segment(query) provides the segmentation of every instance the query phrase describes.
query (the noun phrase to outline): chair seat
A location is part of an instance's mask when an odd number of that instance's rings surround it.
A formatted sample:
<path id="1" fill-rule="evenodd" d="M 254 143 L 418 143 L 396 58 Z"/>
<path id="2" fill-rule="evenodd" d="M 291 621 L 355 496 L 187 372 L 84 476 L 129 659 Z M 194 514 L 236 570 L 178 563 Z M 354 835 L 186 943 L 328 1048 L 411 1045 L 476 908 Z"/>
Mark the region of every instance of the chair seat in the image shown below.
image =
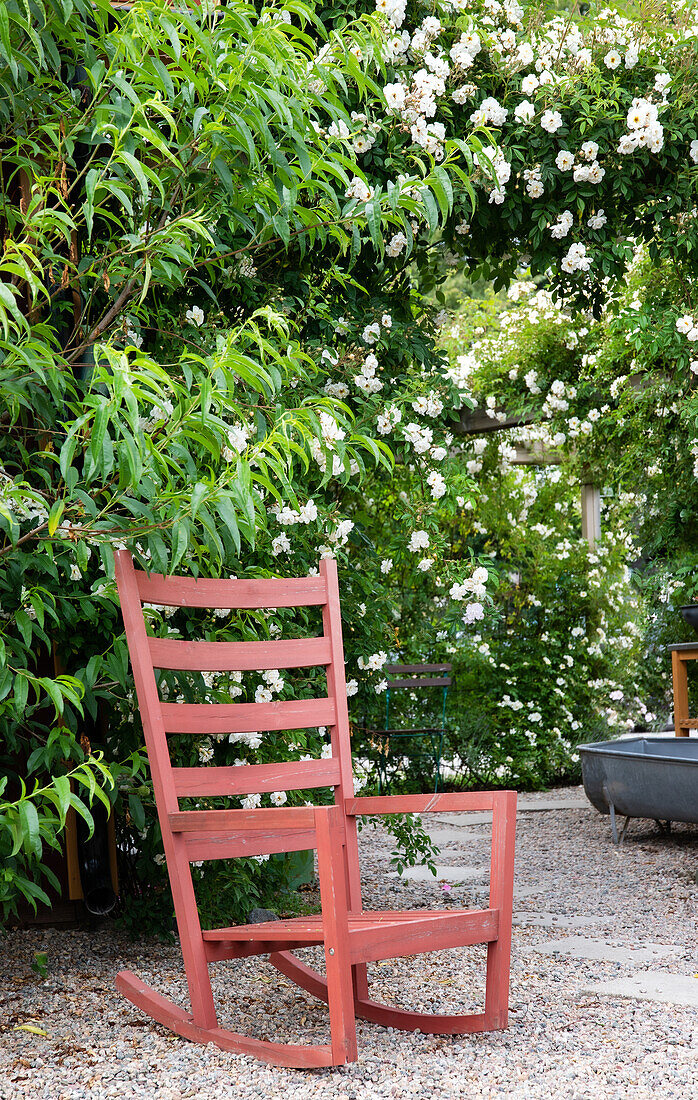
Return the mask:
<path id="1" fill-rule="evenodd" d="M 497 939 L 499 927 L 499 913 L 497 909 L 461 910 L 448 910 L 364 911 L 348 914 L 349 945 L 352 962 L 365 962 L 416 954 L 424 951 L 493 941 Z M 324 940 L 322 915 L 206 930 L 202 933 L 210 960 L 296 949 L 323 944 Z"/>

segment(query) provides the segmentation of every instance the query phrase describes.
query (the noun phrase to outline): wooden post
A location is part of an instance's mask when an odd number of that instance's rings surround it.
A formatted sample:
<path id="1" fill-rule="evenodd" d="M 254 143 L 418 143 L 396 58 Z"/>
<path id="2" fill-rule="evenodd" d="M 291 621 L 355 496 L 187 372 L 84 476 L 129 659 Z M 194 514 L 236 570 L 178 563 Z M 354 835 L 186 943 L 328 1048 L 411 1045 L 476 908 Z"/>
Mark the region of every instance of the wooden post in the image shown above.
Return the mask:
<path id="1" fill-rule="evenodd" d="M 672 649 L 672 668 L 675 734 L 678 737 L 686 737 L 690 736 L 689 717 L 689 706 L 687 676 L 687 662 L 680 650 Z"/>
<path id="2" fill-rule="evenodd" d="M 592 483 L 583 483 L 581 487 L 581 501 L 582 537 L 586 539 L 591 550 L 593 549 L 601 534 L 600 509 L 600 488 Z"/>

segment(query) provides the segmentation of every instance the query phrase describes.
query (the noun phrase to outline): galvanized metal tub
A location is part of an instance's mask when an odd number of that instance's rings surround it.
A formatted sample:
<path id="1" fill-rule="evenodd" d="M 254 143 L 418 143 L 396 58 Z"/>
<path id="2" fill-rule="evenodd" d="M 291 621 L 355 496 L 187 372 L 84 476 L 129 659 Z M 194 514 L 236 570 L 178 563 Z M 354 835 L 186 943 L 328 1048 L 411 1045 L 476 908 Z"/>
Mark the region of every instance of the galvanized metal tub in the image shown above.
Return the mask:
<path id="1" fill-rule="evenodd" d="M 668 825 L 672 820 L 698 824 L 698 738 L 675 738 L 640 736 L 636 738 L 602 742 L 579 746 L 585 792 L 596 809 L 605 814 L 610 814 L 613 839 L 619 841 L 615 815 L 620 814 L 627 818 L 646 817 Z"/>

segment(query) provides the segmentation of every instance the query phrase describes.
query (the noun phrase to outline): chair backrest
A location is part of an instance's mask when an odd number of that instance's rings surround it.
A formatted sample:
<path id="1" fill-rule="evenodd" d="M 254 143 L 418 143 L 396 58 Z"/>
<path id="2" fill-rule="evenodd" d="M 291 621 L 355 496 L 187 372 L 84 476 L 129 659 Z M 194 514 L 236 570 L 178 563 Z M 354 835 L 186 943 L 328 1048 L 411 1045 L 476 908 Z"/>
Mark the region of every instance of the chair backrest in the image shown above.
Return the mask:
<path id="1" fill-rule="evenodd" d="M 452 682 L 451 677 L 446 674 L 451 672 L 452 666 L 449 662 L 440 664 L 393 664 L 385 666 L 385 671 L 392 676 L 396 674 L 397 678 L 388 680 L 388 688 L 392 690 L 399 688 L 419 688 L 433 686 L 449 687 Z M 435 677 L 434 673 L 442 674 Z"/>
<path id="2" fill-rule="evenodd" d="M 337 804 L 354 795 L 337 572 L 335 560 L 321 560 L 319 574 L 302 578 L 221 580 L 150 574 L 135 569 L 129 552 L 115 552 L 117 583 L 168 864 L 173 823 L 180 830 L 194 830 L 194 819 L 210 830 L 215 819 L 227 825 L 226 838 L 213 850 L 202 834 L 198 849 L 193 835 L 188 836 L 188 860 L 262 854 L 313 846 L 305 836 L 288 843 L 273 834 L 274 808 L 265 810 L 269 827 L 234 836 L 234 820 L 241 820 L 242 811 L 189 812 L 190 826 L 179 812 L 180 798 L 245 796 L 249 794 L 333 787 Z M 323 635 L 299 639 L 237 642 L 184 640 L 148 636 L 143 612 L 144 603 L 180 608 L 227 609 L 299 608 L 316 606 L 322 610 Z M 192 703 L 161 700 L 154 669 L 214 672 L 304 668 L 325 667 L 327 694 L 313 699 L 234 703 Z M 228 766 L 172 767 L 167 741 L 168 734 L 216 735 L 322 727 L 331 729 L 331 756 L 326 759 Z M 298 826 L 304 813 L 298 808 Z"/>

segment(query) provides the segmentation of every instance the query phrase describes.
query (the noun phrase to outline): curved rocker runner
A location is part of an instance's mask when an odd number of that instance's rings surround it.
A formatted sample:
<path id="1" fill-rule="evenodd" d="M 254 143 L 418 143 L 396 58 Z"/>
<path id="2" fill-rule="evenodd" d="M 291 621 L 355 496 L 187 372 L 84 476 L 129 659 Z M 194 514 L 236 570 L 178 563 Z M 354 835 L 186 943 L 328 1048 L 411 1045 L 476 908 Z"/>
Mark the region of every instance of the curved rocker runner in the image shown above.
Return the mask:
<path id="1" fill-rule="evenodd" d="M 252 1055 L 277 1065 L 308 1068 L 342 1064 L 357 1059 L 355 1017 L 406 1030 L 453 1035 L 507 1027 L 516 799 L 512 791 L 354 798 L 336 562 L 323 559 L 318 577 L 261 580 L 198 580 L 137 572 L 127 551 L 115 553 L 117 581 L 153 780 L 191 1003 L 190 1013 L 155 991 L 128 970 L 115 979 L 118 990 L 153 1019 L 188 1039 Z M 493 812 L 489 906 L 479 910 L 364 911 L 361 898 L 356 817 L 365 814 L 483 811 Z M 207 930 L 201 928 L 189 865 L 195 861 L 298 851 L 317 848 L 322 911 L 321 915 Z M 281 1044 L 249 1037 L 218 1027 L 208 969 L 211 962 L 267 954 L 277 970 L 329 1005 L 331 1044 Z M 488 944 L 485 1007 L 482 1013 L 441 1016 L 397 1009 L 369 998 L 367 962 L 480 943 Z M 210 642 L 148 637 L 142 610 L 144 602 L 183 607 L 239 609 L 320 606 L 323 618 L 323 636 L 288 641 Z M 247 671 L 320 666 L 326 668 L 327 694 L 318 699 L 251 703 L 167 703 L 159 699 L 154 668 L 200 671 Z M 292 730 L 323 725 L 331 728 L 331 759 L 242 766 L 172 767 L 168 749 L 167 734 L 222 734 L 263 730 Z M 235 796 L 333 787 L 335 804 L 324 806 L 179 811 L 179 798 Z M 326 977 L 301 962 L 292 951 L 317 944 L 325 947 Z"/>

